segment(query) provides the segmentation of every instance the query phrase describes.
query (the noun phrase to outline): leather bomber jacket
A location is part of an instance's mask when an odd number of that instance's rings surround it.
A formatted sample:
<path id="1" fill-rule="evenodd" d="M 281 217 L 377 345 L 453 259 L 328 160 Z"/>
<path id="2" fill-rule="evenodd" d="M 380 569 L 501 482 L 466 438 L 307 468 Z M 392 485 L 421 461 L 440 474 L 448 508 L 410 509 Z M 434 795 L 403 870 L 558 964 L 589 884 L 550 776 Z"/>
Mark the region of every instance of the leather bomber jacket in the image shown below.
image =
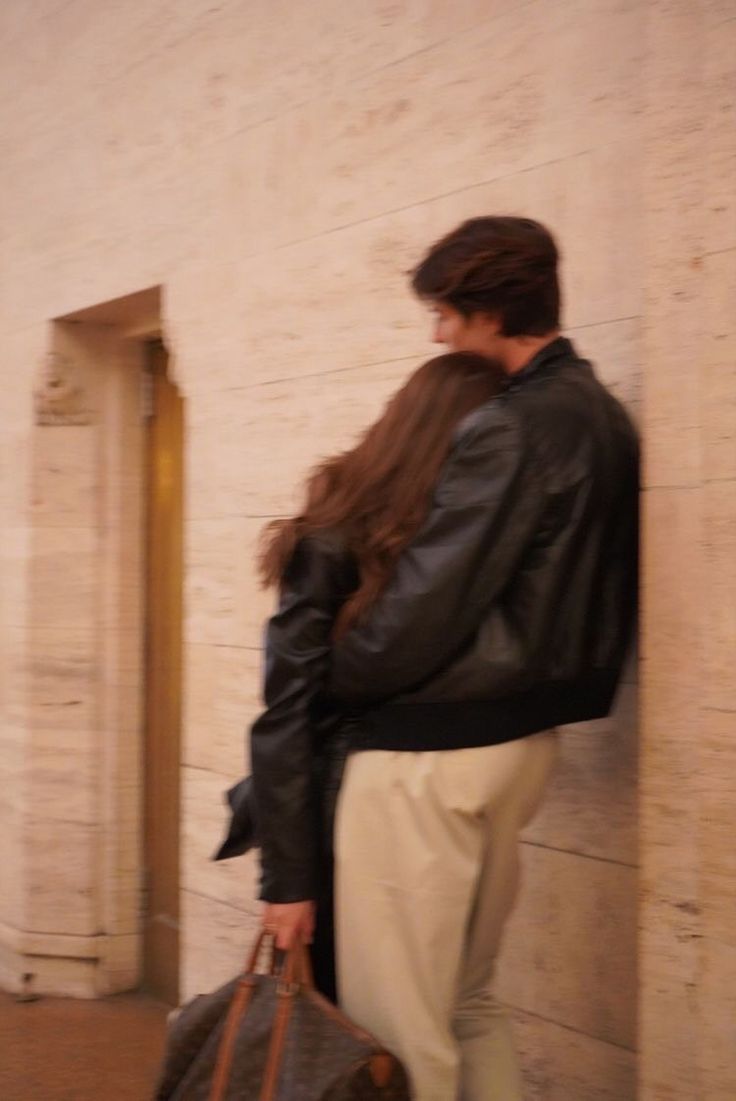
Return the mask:
<path id="1" fill-rule="evenodd" d="M 499 396 L 466 418 L 437 490 L 433 508 L 422 530 L 400 559 L 395 574 L 370 615 L 333 648 L 331 688 L 338 697 L 359 706 L 362 716 L 357 742 L 364 747 L 417 750 L 487 744 L 509 740 L 558 725 L 603 717 L 610 709 L 629 639 L 637 597 L 639 450 L 637 434 L 624 407 L 597 379 L 590 364 L 577 356 L 570 341 L 560 337 L 544 348 Z"/>
<path id="2" fill-rule="evenodd" d="M 332 629 L 341 604 L 358 583 L 356 564 L 340 539 L 328 533 L 301 540 L 284 575 L 278 609 L 267 624 L 265 642 L 264 710 L 250 729 L 250 750 L 253 791 L 252 815 L 261 852 L 261 899 L 282 903 L 323 897 L 329 888 L 332 841 L 332 819 L 347 746 L 345 712 L 327 695 Z"/>
<path id="3" fill-rule="evenodd" d="M 636 596 L 638 527 L 638 440 L 628 414 L 564 337 L 547 345 L 501 393 L 461 423 L 425 524 L 399 562 L 393 578 L 368 616 L 332 647 L 329 634 L 338 608 L 357 580 L 353 558 L 335 532 L 302 541 L 285 579 L 280 609 L 267 628 L 266 712 L 253 726 L 251 747 L 264 872 L 262 897 L 279 902 L 311 897 L 321 841 L 315 815 L 314 754 L 347 715 L 352 748 L 421 751 L 493 744 L 521 737 L 558 725 L 603 717 L 610 710 L 630 635 Z"/>

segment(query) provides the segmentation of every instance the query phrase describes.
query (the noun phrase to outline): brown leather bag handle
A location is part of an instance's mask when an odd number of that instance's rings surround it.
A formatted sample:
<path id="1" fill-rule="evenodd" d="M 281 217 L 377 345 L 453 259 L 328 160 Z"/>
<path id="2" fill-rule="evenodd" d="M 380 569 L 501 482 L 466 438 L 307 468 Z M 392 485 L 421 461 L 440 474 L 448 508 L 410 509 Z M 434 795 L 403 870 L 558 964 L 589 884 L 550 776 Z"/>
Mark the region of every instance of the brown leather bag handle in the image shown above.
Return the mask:
<path id="1" fill-rule="evenodd" d="M 256 938 L 252 949 L 248 957 L 245 968 L 246 974 L 254 974 L 264 943 L 269 939 L 271 946 L 271 962 L 270 969 L 273 970 L 273 963 L 275 955 L 275 935 L 267 930 L 263 928 Z"/>
<path id="2" fill-rule="evenodd" d="M 288 950 L 279 973 L 281 981 L 285 985 L 312 988 L 314 984 L 310 959 L 307 947 L 300 941 Z"/>
<path id="3" fill-rule="evenodd" d="M 299 942 L 288 951 L 280 975 L 277 990 L 278 997 L 277 1007 L 261 1089 L 258 1101 L 273 1101 L 278 1083 L 287 1031 L 295 996 L 303 985 L 312 988 L 313 982 L 311 966 L 307 950 L 303 943 Z"/>
<path id="4" fill-rule="evenodd" d="M 312 971 L 307 949 L 300 941 L 287 954 L 279 973 L 278 988 L 278 1003 L 259 1101 L 272 1101 L 280 1069 L 286 1032 L 294 996 L 301 986 L 313 987 Z M 271 960 L 269 969 L 271 974 L 275 974 L 275 938 L 264 930 L 257 937 L 249 958 L 246 971 L 239 980 L 229 1009 L 217 1055 L 209 1101 L 224 1101 L 225 1092 L 230 1078 L 236 1038 L 240 1023 L 249 1005 L 255 986 L 255 970 L 264 942 L 269 937 L 271 941 Z"/>

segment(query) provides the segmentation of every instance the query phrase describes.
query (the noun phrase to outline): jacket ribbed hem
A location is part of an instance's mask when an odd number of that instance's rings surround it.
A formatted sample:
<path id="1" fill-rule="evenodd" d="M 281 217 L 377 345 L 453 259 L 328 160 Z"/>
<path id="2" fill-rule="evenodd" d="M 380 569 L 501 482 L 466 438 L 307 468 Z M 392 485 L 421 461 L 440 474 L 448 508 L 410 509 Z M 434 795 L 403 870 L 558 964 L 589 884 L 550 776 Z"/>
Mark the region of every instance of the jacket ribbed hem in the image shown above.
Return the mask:
<path id="1" fill-rule="evenodd" d="M 508 742 L 559 726 L 603 718 L 610 713 L 619 675 L 614 671 L 602 671 L 574 681 L 558 682 L 532 687 L 523 693 L 493 700 L 404 703 L 387 704 L 365 713 L 356 719 L 350 743 L 359 750 L 378 749 L 417 752 L 478 747 Z"/>

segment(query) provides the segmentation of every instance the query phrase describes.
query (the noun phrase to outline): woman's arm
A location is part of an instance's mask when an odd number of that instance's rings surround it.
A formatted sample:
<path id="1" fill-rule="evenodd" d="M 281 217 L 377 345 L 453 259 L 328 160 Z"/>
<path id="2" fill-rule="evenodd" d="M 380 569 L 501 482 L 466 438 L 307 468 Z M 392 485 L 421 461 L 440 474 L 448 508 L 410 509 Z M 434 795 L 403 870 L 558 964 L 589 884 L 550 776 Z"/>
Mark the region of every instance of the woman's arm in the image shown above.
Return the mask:
<path id="1" fill-rule="evenodd" d="M 285 575 L 279 607 L 267 626 L 264 694 L 266 707 L 251 729 L 251 759 L 262 866 L 261 898 L 272 905 L 266 913 L 266 923 L 274 924 L 275 913 L 279 930 L 289 925 L 297 910 L 284 911 L 284 904 L 305 903 L 315 898 L 318 810 L 313 774 L 313 750 L 310 711 L 316 696 L 324 688 L 328 673 L 332 628 L 338 611 L 347 593 L 348 558 L 343 551 L 318 538 L 307 538 L 299 542 Z M 299 930 L 304 933 L 308 910 L 302 906 Z"/>

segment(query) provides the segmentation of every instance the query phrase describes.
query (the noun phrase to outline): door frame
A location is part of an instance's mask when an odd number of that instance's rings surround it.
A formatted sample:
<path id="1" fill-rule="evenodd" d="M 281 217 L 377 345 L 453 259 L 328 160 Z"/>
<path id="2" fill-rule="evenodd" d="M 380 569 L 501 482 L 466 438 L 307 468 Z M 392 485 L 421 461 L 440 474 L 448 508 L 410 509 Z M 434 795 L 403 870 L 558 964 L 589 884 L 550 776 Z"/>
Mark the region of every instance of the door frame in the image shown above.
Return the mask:
<path id="1" fill-rule="evenodd" d="M 143 485 L 145 501 L 143 530 L 144 554 L 144 608 L 143 775 L 142 805 L 144 889 L 141 919 L 142 951 L 142 984 L 146 990 L 174 1006 L 179 1002 L 180 979 L 181 803 L 183 640 L 183 616 L 184 400 L 169 371 L 171 356 L 161 337 L 146 342 L 144 353 L 144 393 L 145 411 Z"/>

